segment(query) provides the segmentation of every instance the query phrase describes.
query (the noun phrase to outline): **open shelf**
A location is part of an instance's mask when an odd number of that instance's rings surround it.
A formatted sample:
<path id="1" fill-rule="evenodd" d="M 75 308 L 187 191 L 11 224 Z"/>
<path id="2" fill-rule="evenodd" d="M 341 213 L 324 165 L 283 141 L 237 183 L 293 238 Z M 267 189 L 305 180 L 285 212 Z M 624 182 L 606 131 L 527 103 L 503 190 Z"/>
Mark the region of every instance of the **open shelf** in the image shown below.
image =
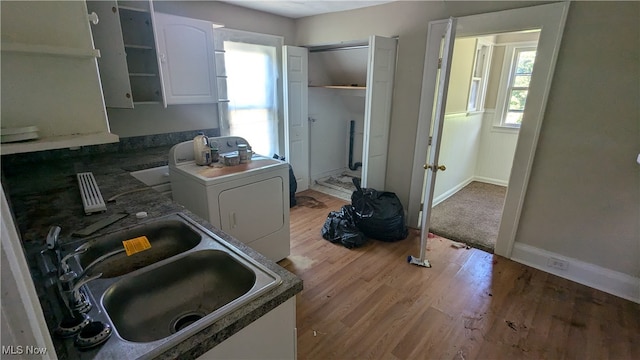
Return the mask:
<path id="1" fill-rule="evenodd" d="M 1 46 L 2 52 L 10 52 L 27 54 L 72 57 L 80 57 L 95 58 L 100 57 L 100 51 L 95 49 L 85 49 L 62 47 L 42 45 L 25 44 L 15 43 L 9 43 L 3 42 Z"/>
<path id="2" fill-rule="evenodd" d="M 80 134 L 44 137 L 34 140 L 11 143 L 4 143 L 0 145 L 0 151 L 3 155 L 38 151 L 65 148 L 119 142 L 119 136 L 106 132 L 98 132 L 100 133 Z"/>

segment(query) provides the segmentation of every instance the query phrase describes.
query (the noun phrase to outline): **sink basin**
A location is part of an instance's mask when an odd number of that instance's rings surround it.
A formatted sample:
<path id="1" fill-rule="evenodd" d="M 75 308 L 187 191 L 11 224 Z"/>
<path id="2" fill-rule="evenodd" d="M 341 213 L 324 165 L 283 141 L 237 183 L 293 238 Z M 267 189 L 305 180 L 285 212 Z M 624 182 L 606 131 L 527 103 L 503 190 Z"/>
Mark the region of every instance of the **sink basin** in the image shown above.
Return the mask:
<path id="1" fill-rule="evenodd" d="M 244 295 L 254 286 L 256 279 L 255 273 L 224 251 L 216 250 L 203 250 L 194 252 L 175 261 L 167 263 L 151 271 L 127 277 L 112 285 L 105 293 L 102 301 L 103 305 L 115 328 L 123 339 L 134 342 L 148 342 L 162 339 L 187 327 Z"/>
<path id="2" fill-rule="evenodd" d="M 77 256 L 80 266 L 90 274 L 103 273 L 102 278 L 108 278 L 120 276 L 194 248 L 200 243 L 202 236 L 189 225 L 177 218 L 167 219 L 137 226 L 127 230 L 118 232 L 93 239 L 84 245 L 89 250 Z M 146 236 L 151 246 L 149 249 L 127 256 L 123 245 L 123 241 L 136 238 Z M 89 265 L 102 257 L 103 259 L 93 266 Z"/>
<path id="3" fill-rule="evenodd" d="M 182 213 L 177 213 L 117 232 L 92 239 L 81 246 L 89 249 L 85 252 L 76 256 L 75 270 L 91 273 L 103 272 L 103 276 L 89 282 L 85 286 L 95 307 L 87 314 L 93 320 L 102 321 L 111 325 L 115 334 L 97 350 L 102 354 L 126 354 L 126 358 L 152 359 L 202 330 L 215 324 L 227 314 L 250 304 L 253 300 L 281 284 L 281 278 L 266 266 L 260 263 Z M 148 238 L 151 248 L 127 257 L 123 249 L 122 241 L 144 235 Z"/>

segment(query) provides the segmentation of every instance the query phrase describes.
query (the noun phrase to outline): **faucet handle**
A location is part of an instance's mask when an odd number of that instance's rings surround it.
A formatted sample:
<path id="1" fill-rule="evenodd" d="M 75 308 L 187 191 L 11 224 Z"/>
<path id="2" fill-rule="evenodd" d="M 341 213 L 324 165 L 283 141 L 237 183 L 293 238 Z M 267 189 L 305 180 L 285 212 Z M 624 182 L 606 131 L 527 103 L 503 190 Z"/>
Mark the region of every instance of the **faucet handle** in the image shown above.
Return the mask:
<path id="1" fill-rule="evenodd" d="M 58 226 L 52 226 L 50 229 L 46 238 L 46 245 L 48 249 L 53 250 L 58 249 L 58 238 L 61 231 L 61 228 Z"/>
<path id="2" fill-rule="evenodd" d="M 60 265 L 62 273 L 66 273 L 70 271 L 70 267 L 67 263 L 69 259 L 77 255 L 81 254 L 85 252 L 90 248 L 86 247 L 79 247 L 79 248 L 75 250 L 75 251 L 64 256 L 60 261 Z"/>
<path id="3" fill-rule="evenodd" d="M 82 286 L 91 281 L 99 278 L 104 274 L 102 273 L 97 273 L 97 274 L 87 277 L 84 278 L 79 281 L 74 285 L 73 290 L 75 292 L 79 290 Z"/>

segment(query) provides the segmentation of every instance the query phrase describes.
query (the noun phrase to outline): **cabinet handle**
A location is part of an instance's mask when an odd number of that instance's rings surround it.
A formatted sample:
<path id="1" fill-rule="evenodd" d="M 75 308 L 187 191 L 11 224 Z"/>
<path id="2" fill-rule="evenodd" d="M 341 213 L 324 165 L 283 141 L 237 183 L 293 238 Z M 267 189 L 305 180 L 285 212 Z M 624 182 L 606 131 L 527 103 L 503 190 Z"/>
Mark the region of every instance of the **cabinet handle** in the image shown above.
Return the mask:
<path id="1" fill-rule="evenodd" d="M 230 225 L 231 229 L 236 228 L 237 225 L 236 214 L 235 212 L 231 212 L 229 215 Z"/>
<path id="2" fill-rule="evenodd" d="M 99 19 L 98 15 L 94 12 L 93 12 L 89 14 L 88 13 L 87 17 L 90 22 L 94 25 L 96 25 L 99 23 Z"/>

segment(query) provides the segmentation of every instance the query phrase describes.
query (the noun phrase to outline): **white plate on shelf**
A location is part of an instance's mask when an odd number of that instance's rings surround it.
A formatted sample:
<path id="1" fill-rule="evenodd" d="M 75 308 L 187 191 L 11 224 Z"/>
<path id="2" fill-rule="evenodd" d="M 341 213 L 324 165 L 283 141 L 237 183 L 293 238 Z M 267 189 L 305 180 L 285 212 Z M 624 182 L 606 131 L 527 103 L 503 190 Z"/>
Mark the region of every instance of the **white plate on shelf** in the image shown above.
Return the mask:
<path id="1" fill-rule="evenodd" d="M 37 139 L 39 138 L 37 126 L 26 126 L 28 127 L 12 128 L 0 128 L 0 143 L 6 143 L 15 142 L 28 140 Z"/>

